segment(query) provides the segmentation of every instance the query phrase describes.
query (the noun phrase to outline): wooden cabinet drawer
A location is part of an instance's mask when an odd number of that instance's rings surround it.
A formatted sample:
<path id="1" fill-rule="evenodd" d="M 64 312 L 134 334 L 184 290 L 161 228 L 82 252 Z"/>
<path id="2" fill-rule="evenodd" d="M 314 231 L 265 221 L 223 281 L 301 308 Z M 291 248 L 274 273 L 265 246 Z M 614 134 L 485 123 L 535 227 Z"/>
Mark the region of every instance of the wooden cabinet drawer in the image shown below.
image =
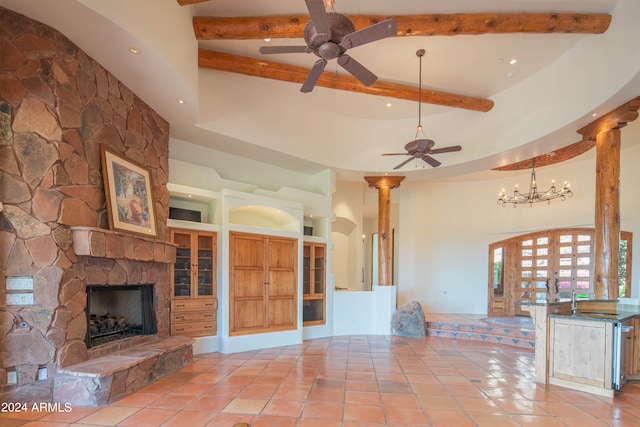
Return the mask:
<path id="1" fill-rule="evenodd" d="M 189 311 L 200 311 L 217 310 L 217 299 L 198 299 L 188 300 L 172 300 L 172 312 Z"/>
<path id="2" fill-rule="evenodd" d="M 172 323 L 189 322 L 208 322 L 215 321 L 216 317 L 216 313 L 214 311 L 208 312 L 182 312 L 178 312 L 172 313 Z"/>
<path id="3" fill-rule="evenodd" d="M 172 335 L 187 335 L 192 337 L 216 335 L 216 324 L 215 320 L 210 322 L 176 323 L 172 325 Z"/>

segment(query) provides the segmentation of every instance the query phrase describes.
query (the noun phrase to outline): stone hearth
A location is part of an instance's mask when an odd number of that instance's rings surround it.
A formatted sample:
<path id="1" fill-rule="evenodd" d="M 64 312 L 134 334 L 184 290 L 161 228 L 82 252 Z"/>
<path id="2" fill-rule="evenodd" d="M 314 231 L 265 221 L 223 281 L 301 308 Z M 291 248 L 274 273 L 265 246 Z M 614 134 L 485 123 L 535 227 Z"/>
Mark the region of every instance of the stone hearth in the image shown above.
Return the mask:
<path id="1" fill-rule="evenodd" d="M 59 370 L 54 382 L 53 401 L 61 403 L 69 403 L 75 406 L 100 406 L 109 404 L 120 398 L 138 390 L 161 376 L 181 368 L 192 361 L 192 347 L 193 339 L 181 336 L 162 339 L 153 338 L 127 342 L 126 349 L 99 357 Z"/>

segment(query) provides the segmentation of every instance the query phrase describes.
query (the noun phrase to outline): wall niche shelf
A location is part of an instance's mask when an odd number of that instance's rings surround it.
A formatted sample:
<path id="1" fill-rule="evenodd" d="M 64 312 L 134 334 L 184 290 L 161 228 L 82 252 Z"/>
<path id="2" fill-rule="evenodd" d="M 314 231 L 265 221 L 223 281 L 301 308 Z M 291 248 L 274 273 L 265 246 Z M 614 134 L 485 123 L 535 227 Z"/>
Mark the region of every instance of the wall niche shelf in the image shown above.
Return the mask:
<path id="1" fill-rule="evenodd" d="M 220 228 L 220 197 L 219 193 L 207 190 L 176 184 L 168 183 L 167 186 L 170 196 L 170 208 L 186 211 L 190 213 L 198 213 L 201 221 L 188 220 L 176 215 L 172 218 L 168 218 L 168 226 L 172 228 L 177 228 L 217 232 Z"/>

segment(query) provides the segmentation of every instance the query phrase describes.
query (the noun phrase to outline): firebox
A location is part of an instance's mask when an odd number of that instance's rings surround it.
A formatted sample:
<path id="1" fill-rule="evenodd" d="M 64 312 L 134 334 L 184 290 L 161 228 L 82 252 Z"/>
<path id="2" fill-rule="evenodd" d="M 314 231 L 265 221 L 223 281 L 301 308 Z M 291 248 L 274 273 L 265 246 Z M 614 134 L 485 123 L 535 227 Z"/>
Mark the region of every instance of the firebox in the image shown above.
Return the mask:
<path id="1" fill-rule="evenodd" d="M 87 285 L 87 323 L 86 346 L 90 348 L 120 339 L 138 335 L 148 335 L 157 333 L 157 326 L 154 308 L 154 284 L 140 284 L 138 285 Z"/>

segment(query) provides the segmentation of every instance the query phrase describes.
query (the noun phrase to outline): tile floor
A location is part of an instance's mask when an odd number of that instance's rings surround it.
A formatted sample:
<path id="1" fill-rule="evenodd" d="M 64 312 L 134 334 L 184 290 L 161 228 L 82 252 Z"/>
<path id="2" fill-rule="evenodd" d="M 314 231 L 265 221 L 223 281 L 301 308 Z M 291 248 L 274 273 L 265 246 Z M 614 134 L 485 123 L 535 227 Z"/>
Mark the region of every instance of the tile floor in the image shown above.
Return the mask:
<path id="1" fill-rule="evenodd" d="M 229 355 L 211 354 L 196 356 L 194 363 L 107 407 L 93 408 L 74 407 L 70 412 L 45 412 L 29 411 L 19 414 L 0 413 L 1 427 L 85 427 L 92 426 L 169 427 L 231 426 L 244 422 L 254 427 L 291 427 L 472 426 L 539 426 L 550 427 L 640 426 L 640 384 L 629 384 L 613 400 L 559 387 L 539 385 L 534 382 L 533 351 L 481 342 L 428 337 L 424 339 L 378 336 L 351 336 L 311 340 L 299 345 Z"/>

